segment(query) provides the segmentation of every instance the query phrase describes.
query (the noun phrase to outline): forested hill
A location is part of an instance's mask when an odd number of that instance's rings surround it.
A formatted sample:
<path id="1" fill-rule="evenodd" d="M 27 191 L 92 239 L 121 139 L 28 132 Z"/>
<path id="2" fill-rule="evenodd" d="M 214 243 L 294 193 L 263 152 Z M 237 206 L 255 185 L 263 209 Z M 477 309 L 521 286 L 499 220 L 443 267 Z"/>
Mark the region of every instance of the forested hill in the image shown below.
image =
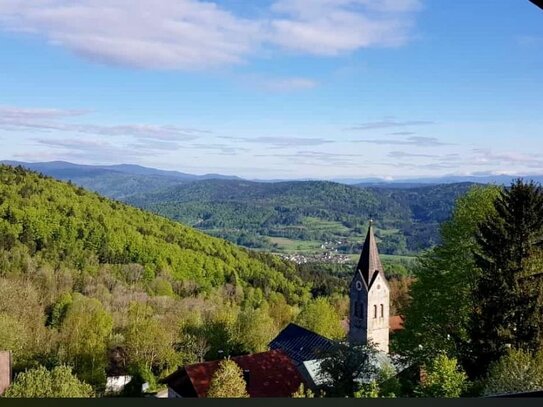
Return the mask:
<path id="1" fill-rule="evenodd" d="M 0 165 L 0 275 L 23 267 L 21 258 L 30 257 L 34 263 L 57 269 L 66 267 L 93 273 L 102 264 L 116 265 L 115 276 L 125 279 L 135 278 L 152 283 L 157 275 L 165 278 L 180 292 L 188 286 L 200 292 L 229 283 L 245 286 L 259 287 L 267 292 L 280 291 L 292 302 L 297 302 L 307 291 L 291 266 L 274 256 L 248 251 L 180 224 L 112 200 L 107 199 L 78 187 L 43 176 L 23 169 Z M 126 268 L 120 265 L 133 265 Z"/>
<path id="2" fill-rule="evenodd" d="M 470 188 L 470 183 L 429 186 L 405 189 L 376 187 L 366 188 L 322 181 L 309 181 L 264 183 L 236 180 L 207 180 L 179 185 L 153 193 L 138 195 L 127 198 L 129 203 L 152 211 L 248 247 L 280 251 L 300 250 L 306 251 L 318 248 L 327 241 L 342 242 L 333 248 L 346 253 L 356 252 L 368 220 L 372 217 L 376 222 L 383 252 L 391 254 L 403 254 L 416 253 L 437 243 L 439 225 L 450 216 L 455 200 Z"/>
<path id="3" fill-rule="evenodd" d="M 215 174 L 197 175 L 173 171 L 168 171 L 128 164 L 99 166 L 93 165 L 83 165 L 59 161 L 36 163 L 28 163 L 13 161 L 0 161 L 0 163 L 12 166 L 20 166 L 62 180 L 70 181 L 89 190 L 97 192 L 105 196 L 116 199 L 122 199 L 135 194 L 156 191 L 187 182 L 216 178 L 233 179 L 238 177 Z"/>

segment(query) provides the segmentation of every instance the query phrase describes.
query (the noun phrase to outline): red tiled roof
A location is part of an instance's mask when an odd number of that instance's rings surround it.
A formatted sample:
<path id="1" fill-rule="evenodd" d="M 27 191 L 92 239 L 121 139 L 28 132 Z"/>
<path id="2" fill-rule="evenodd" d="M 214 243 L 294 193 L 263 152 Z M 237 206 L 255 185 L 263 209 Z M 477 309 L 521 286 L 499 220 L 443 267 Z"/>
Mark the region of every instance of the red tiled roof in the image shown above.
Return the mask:
<path id="1" fill-rule="evenodd" d="M 389 325 L 390 331 L 394 332 L 399 331 L 404 329 L 404 325 L 403 324 L 404 322 L 402 317 L 397 315 L 398 316 L 393 316 L 389 318 Z"/>
<path id="2" fill-rule="evenodd" d="M 249 377 L 247 389 L 250 397 L 290 397 L 299 387 L 302 382 L 307 385 L 291 359 L 281 350 L 273 350 L 265 352 L 231 358 L 244 370 L 249 370 Z M 176 384 L 182 382 L 178 376 L 187 375 L 191 382 L 197 397 L 205 397 L 209 388 L 211 379 L 218 367 L 220 361 L 210 361 L 186 366 L 164 380 L 176 392 L 181 393 L 182 389 L 176 390 Z"/>

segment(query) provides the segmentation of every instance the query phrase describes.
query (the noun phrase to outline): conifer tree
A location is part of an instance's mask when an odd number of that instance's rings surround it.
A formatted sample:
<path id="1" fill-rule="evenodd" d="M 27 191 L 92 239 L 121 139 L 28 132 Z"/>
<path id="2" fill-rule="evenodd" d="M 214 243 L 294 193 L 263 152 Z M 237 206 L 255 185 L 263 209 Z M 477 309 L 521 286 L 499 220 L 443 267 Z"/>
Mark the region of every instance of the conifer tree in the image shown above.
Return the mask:
<path id="1" fill-rule="evenodd" d="M 511 187 L 503 191 L 495 202 L 496 213 L 488 218 L 479 225 L 477 236 L 478 249 L 475 254 L 475 262 L 481 270 L 481 276 L 474 291 L 474 297 L 477 307 L 473 315 L 471 333 L 473 354 L 477 368 L 475 374 L 483 374 L 490 362 L 498 360 L 506 351 L 508 347 L 521 348 L 535 351 L 542 343 L 542 328 L 543 264 L 542 260 L 543 240 L 543 189 L 532 182 L 526 184 L 521 180 L 516 180 Z"/>
<path id="2" fill-rule="evenodd" d="M 213 375 L 207 395 L 208 398 L 249 398 L 246 388 L 247 385 L 243 377 L 243 372 L 237 363 L 229 359 L 221 361 L 217 370 Z"/>

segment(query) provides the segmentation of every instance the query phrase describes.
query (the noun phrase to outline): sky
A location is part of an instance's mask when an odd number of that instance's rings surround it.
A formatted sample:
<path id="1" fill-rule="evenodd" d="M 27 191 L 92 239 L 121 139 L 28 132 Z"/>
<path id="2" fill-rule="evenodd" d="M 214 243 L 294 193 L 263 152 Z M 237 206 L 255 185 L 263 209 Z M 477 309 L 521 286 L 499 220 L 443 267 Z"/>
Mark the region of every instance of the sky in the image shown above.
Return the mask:
<path id="1" fill-rule="evenodd" d="M 342 178 L 377 177 L 391 179 L 450 175 L 543 174 L 543 12 L 527 0 L 207 0 L 0 0 L 0 159 L 37 162 L 61 160 L 85 164 L 134 164 L 198 174 L 221 173 L 253 179 Z"/>

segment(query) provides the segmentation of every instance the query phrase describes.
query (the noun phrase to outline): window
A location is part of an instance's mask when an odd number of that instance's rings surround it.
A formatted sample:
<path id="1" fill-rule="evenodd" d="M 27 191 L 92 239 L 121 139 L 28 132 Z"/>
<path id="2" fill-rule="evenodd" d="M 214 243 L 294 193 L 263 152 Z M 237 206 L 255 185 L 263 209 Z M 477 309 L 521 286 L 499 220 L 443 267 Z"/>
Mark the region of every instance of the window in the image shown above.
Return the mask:
<path id="1" fill-rule="evenodd" d="M 364 305 L 365 304 L 361 303 L 360 304 L 359 316 L 362 318 L 364 318 Z"/>
<path id="2" fill-rule="evenodd" d="M 354 303 L 354 313 L 355 317 L 359 317 L 360 316 L 359 314 L 359 310 L 358 303 L 356 300 Z"/>
<path id="3" fill-rule="evenodd" d="M 384 318 L 384 304 L 381 304 L 380 307 L 381 318 Z"/>
<path id="4" fill-rule="evenodd" d="M 373 305 L 374 311 L 374 319 L 378 318 L 377 317 L 377 305 Z"/>

